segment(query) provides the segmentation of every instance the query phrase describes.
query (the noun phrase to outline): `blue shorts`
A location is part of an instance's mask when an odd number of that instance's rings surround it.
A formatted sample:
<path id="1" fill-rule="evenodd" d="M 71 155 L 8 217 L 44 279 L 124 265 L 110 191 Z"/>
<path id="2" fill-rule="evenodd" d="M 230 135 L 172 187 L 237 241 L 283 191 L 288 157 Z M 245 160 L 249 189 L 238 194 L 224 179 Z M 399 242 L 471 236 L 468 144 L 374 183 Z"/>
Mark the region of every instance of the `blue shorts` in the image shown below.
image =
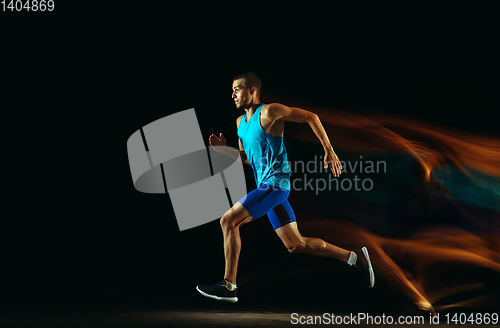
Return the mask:
<path id="1" fill-rule="evenodd" d="M 296 222 L 294 213 L 287 199 L 289 195 L 290 191 L 286 189 L 267 184 L 263 184 L 240 199 L 239 203 L 248 210 L 253 219 L 261 218 L 266 213 L 275 231 L 276 230 L 290 222 Z"/>

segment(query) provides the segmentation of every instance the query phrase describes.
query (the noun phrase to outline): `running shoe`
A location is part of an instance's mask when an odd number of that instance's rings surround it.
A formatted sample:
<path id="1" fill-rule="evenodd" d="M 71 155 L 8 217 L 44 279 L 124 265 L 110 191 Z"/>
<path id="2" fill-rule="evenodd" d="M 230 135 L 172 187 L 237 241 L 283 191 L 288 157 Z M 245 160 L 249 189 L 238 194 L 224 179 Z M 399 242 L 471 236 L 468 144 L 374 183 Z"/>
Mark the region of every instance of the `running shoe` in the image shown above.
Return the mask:
<path id="1" fill-rule="evenodd" d="M 356 253 L 357 259 L 355 266 L 360 272 L 364 278 L 366 283 L 370 289 L 373 287 L 375 282 L 375 277 L 373 269 L 368 252 L 367 247 L 362 248 L 354 251 Z"/>
<path id="2" fill-rule="evenodd" d="M 213 285 L 207 286 L 196 286 L 196 290 L 206 297 L 217 300 L 222 301 L 234 303 L 238 301 L 237 294 L 237 286 L 232 291 L 224 278 L 218 283 Z"/>

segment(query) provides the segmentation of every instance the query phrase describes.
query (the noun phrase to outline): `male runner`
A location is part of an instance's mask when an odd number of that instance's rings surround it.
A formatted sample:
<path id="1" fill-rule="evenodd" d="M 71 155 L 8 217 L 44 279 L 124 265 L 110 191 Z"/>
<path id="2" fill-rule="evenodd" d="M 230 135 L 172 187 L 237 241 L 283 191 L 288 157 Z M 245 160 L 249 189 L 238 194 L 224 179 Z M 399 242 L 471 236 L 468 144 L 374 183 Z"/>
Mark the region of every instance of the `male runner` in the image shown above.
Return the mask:
<path id="1" fill-rule="evenodd" d="M 213 299 L 230 302 L 237 302 L 236 274 L 241 245 L 239 227 L 266 214 L 280 239 L 292 254 L 305 253 L 317 256 L 330 257 L 343 261 L 352 266 L 357 264 L 357 268 L 361 270 L 369 287 L 373 287 L 375 278 L 366 246 L 356 251 L 349 251 L 328 243 L 318 238 L 303 237 L 298 229 L 294 213 L 287 199 L 290 192 L 290 171 L 283 139 L 284 125 L 285 121 L 308 123 L 324 147 L 324 168 L 329 167 L 336 178 L 341 174 L 342 166 L 317 115 L 304 109 L 289 107 L 278 103 L 260 104 L 261 81 L 254 73 L 245 73 L 233 79 L 232 94 L 237 109 L 244 110 L 246 114 L 239 116 L 236 121 L 239 140 L 239 152 L 243 163 L 251 165 L 258 188 L 252 191 L 241 199 L 221 217 L 220 223 L 223 231 L 225 263 L 225 276 L 219 283 L 209 286 L 197 286 L 196 289 L 203 295 Z M 229 154 L 238 150 L 223 147 L 227 142 L 221 132 L 219 137 L 213 134 L 209 137 L 209 143 L 217 150 L 235 159 L 235 154 Z"/>

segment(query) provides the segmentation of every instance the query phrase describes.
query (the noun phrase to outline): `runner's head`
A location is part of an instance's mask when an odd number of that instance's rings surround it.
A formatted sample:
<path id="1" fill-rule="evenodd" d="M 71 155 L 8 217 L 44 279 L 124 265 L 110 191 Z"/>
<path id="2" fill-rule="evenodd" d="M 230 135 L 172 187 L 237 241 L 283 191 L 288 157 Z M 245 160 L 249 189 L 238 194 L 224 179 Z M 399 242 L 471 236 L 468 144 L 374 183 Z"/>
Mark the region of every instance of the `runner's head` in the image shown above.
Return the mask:
<path id="1" fill-rule="evenodd" d="M 234 99 L 236 107 L 239 109 L 245 109 L 251 105 L 260 103 L 260 94 L 262 86 L 261 82 L 257 75 L 253 73 L 244 73 L 234 78 L 232 87 L 233 91 L 232 98 Z"/>

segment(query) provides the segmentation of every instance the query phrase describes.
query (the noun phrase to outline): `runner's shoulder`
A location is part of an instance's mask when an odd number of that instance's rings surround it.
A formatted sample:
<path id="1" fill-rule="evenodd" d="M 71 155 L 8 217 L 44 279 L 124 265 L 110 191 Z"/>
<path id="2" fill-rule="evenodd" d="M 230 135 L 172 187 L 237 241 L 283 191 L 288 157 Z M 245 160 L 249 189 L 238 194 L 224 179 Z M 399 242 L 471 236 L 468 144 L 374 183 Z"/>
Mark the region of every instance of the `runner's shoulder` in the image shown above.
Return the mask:
<path id="1" fill-rule="evenodd" d="M 261 111 L 262 114 L 267 117 L 272 117 L 276 116 L 277 113 L 284 108 L 288 108 L 287 106 L 280 103 L 270 103 L 264 105 Z"/>

